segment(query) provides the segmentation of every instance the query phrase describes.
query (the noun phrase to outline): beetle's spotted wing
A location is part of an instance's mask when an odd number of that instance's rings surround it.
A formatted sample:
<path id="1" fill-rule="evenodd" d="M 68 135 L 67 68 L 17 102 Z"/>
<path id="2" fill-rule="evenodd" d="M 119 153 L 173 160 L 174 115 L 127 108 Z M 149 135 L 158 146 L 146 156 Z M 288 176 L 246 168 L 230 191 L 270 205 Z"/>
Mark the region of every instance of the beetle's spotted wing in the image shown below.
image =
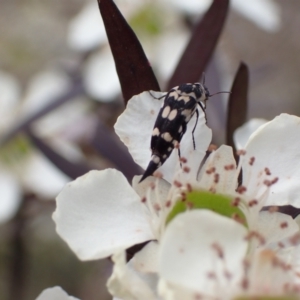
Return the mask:
<path id="1" fill-rule="evenodd" d="M 180 143 L 181 139 L 187 128 L 187 124 L 196 110 L 197 103 L 195 99 L 187 95 L 181 96 L 172 89 L 166 96 L 164 103 L 157 117 L 152 134 L 151 143 L 152 156 L 148 166 L 143 176 L 140 181 L 153 174 L 157 168 L 159 168 L 166 160 L 170 155 L 175 146 Z"/>

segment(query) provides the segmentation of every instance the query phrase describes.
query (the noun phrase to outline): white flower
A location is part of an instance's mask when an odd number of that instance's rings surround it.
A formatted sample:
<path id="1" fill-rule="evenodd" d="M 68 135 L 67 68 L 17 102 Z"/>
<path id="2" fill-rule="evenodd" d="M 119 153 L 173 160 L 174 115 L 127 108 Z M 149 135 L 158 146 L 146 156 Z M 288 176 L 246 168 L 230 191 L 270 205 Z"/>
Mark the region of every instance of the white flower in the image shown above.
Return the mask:
<path id="1" fill-rule="evenodd" d="M 159 241 L 155 246 L 150 243 L 126 265 L 119 256 L 115 256 L 115 270 L 108 284 L 111 293 L 122 299 L 122 287 L 132 296 L 126 299 L 135 299 L 136 291 L 130 288 L 130 275 L 144 280 L 144 284 L 149 281 L 148 277 L 151 275 L 152 283 L 160 281 L 159 286 L 162 299 L 194 299 L 195 295 L 201 295 L 208 291 L 207 285 L 212 283 L 211 297 L 229 294 L 224 299 L 229 299 L 236 293 L 255 295 L 255 293 L 282 295 L 286 292 L 287 283 L 291 283 L 289 292 L 296 288 L 297 275 L 295 269 L 291 270 L 290 263 L 299 264 L 299 259 L 295 260 L 296 246 L 299 242 L 299 228 L 294 220 L 289 216 L 273 211 L 261 211 L 262 207 L 268 205 L 285 205 L 292 204 L 299 207 L 299 188 L 295 191 L 296 183 L 299 179 L 298 153 L 299 129 L 300 123 L 298 117 L 283 114 L 262 126 L 252 134 L 240 158 L 240 163 L 237 168 L 231 147 L 223 146 L 212 153 L 203 166 L 197 179 L 187 175 L 179 169 L 174 179 L 177 183 L 170 188 L 168 199 L 183 199 L 192 190 L 209 190 L 214 193 L 229 195 L 244 212 L 247 220 L 248 231 L 239 242 L 248 243 L 249 267 L 245 271 L 245 266 L 239 261 L 239 269 L 234 269 L 234 274 L 240 281 L 239 286 L 231 279 L 230 272 L 225 276 L 221 271 L 222 279 L 215 279 L 210 282 L 208 276 L 189 276 L 183 272 L 185 265 L 188 273 L 193 266 L 200 272 L 203 268 L 203 262 L 200 258 L 198 269 L 195 257 L 191 258 L 189 265 L 186 261 L 181 261 L 182 255 L 169 261 L 175 248 L 173 243 L 179 243 L 179 228 L 174 229 L 173 240 L 164 241 L 172 225 L 176 222 L 187 225 L 184 230 L 197 232 L 202 230 L 200 225 L 187 223 L 191 220 L 191 215 L 187 213 L 185 221 L 181 220 L 185 214 L 178 214 L 166 228 Z M 149 251 L 151 258 L 168 246 L 166 254 L 160 262 L 165 265 L 169 275 L 162 275 L 159 267 L 149 268 Z M 243 184 L 238 188 L 237 184 L 240 171 L 243 170 Z M 129 145 L 136 140 L 130 134 L 124 139 Z M 220 290 L 220 281 L 228 280 L 227 275 L 231 280 Z M 155 287 L 148 299 L 156 299 L 156 286 Z M 193 209 L 190 213 L 199 214 L 204 210 Z M 222 235 L 224 226 L 217 226 Z M 130 274 L 126 272 L 123 268 L 131 268 Z M 228 290 L 228 285 L 233 283 L 234 288 Z M 193 233 L 184 232 L 183 238 Z M 208 237 L 211 230 L 206 229 L 205 233 Z M 263 278 L 272 278 L 273 281 L 263 280 Z M 140 153 L 145 145 L 140 144 Z M 202 256 L 196 250 L 197 258 Z M 227 252 L 236 255 L 234 250 Z M 189 168 L 189 157 L 187 157 L 187 164 Z M 204 237 L 198 237 L 201 242 Z M 186 240 L 182 245 L 188 244 Z M 125 277 L 119 274 L 127 274 Z M 184 248 L 189 249 L 189 245 Z"/>
<path id="2" fill-rule="evenodd" d="M 115 264 L 114 271 L 108 283 L 109 291 L 117 297 L 125 299 L 188 299 L 205 294 L 212 297 L 224 295 L 224 299 L 229 299 L 233 296 L 258 291 L 264 292 L 266 287 L 271 287 L 265 282 L 258 282 L 256 274 L 260 272 L 269 276 L 268 271 L 279 282 L 277 292 L 283 294 L 284 278 L 295 280 L 295 272 L 289 273 L 283 269 L 275 272 L 271 267 L 273 259 L 285 266 L 294 252 L 299 227 L 291 217 L 274 211 L 261 211 L 262 207 L 268 205 L 299 205 L 297 181 L 300 175 L 298 169 L 299 129 L 300 123 L 298 117 L 283 114 L 262 126 L 252 134 L 241 156 L 237 167 L 231 148 L 224 145 L 211 154 L 198 174 L 200 164 L 210 141 L 211 132 L 205 125 L 203 113 L 201 112 L 195 133 L 196 149 L 193 149 L 191 131 L 195 120 L 191 120 L 180 146 L 182 155 L 186 160 L 181 166 L 175 149 L 160 171 L 165 179 L 150 177 L 140 184 L 138 176 L 134 178 L 132 188 L 122 174 L 115 170 L 93 171 L 66 186 L 57 198 L 57 209 L 53 216 L 58 232 L 80 259 L 85 260 L 102 258 L 112 254 Z M 149 161 L 151 153 L 149 148 L 152 128 L 162 101 L 153 98 L 148 91 L 130 99 L 126 109 L 115 125 L 116 131 L 127 146 L 135 161 L 145 168 Z M 171 209 L 178 200 L 188 198 L 189 192 L 199 190 L 205 190 L 215 194 L 227 195 L 232 199 L 232 203 L 239 206 L 246 216 L 248 229 L 234 220 L 203 209 L 199 210 L 187 205 L 187 212 L 176 215 L 166 227 L 166 220 Z M 146 241 L 151 241 L 126 265 L 124 249 Z M 238 186 L 238 180 L 241 169 L 243 173 L 242 185 Z M 249 269 L 245 269 L 244 259 L 249 259 Z M 180 248 L 190 254 L 185 256 L 180 254 Z M 206 275 L 210 268 L 216 274 Z M 162 94 L 152 92 L 157 98 Z M 219 255 L 219 260 L 214 259 Z"/>
<path id="3" fill-rule="evenodd" d="M 233 0 L 231 3 L 233 9 L 254 23 L 263 30 L 271 32 L 275 32 L 279 30 L 281 26 L 281 15 L 280 6 L 275 2 L 271 0 L 258 0 L 248 1 Z M 201 0 L 203 1 L 191 0 L 184 1 L 176 0 L 168 0 L 168 2 L 181 10 L 186 12 L 190 14 L 195 14 L 195 12 L 203 12 L 207 10 L 209 6 L 213 2 L 210 0 Z"/>
<path id="4" fill-rule="evenodd" d="M 61 287 L 55 286 L 57 287 L 48 288 L 43 291 L 42 292 L 36 299 L 37 300 L 79 300 L 79 299 L 72 296 L 69 296 Z"/>
<path id="5" fill-rule="evenodd" d="M 140 184 L 138 182 L 141 176 L 136 176 L 131 187 L 123 175 L 115 170 L 109 169 L 102 171 L 93 171 L 79 178 L 65 187 L 57 198 L 57 208 L 53 216 L 59 235 L 65 240 L 80 259 L 85 260 L 103 258 L 111 255 L 120 249 L 125 249 L 136 244 L 151 240 L 159 240 L 164 229 L 166 219 L 171 207 L 171 200 L 168 196 L 171 185 L 166 180 L 150 177 Z M 130 99 L 126 110 L 119 118 L 115 126 L 123 141 L 127 142 L 134 159 L 144 167 L 148 164 L 151 155 L 150 150 L 150 140 L 152 128 L 161 105 L 162 101 L 153 98 L 147 91 Z M 189 122 L 187 131 L 181 143 L 181 155 L 193 155 L 195 164 L 189 175 L 196 177 L 200 163 L 210 142 L 211 132 L 205 124 L 203 112 L 201 110 L 197 128 L 195 132 L 196 150 L 194 150 L 191 136 L 191 132 L 195 123 L 195 117 Z M 176 167 L 179 163 L 179 158 L 176 149 L 167 162 L 160 168 L 162 173 L 170 182 Z M 156 97 L 162 93 L 155 93 Z"/>
<path id="6" fill-rule="evenodd" d="M 272 249 L 260 249 L 251 255 L 248 250 L 249 244 L 248 231 L 245 227 L 231 219 L 207 210 L 199 210 L 195 209 L 178 215 L 169 224 L 159 244 L 151 242 L 138 253 L 126 264 L 124 253 L 117 253 L 112 257 L 115 263 L 113 273 L 108 282 L 108 290 L 119 299 L 175 300 L 186 299 L 236 299 L 240 297 L 274 297 L 292 295 L 299 292 L 299 281 L 296 267 L 299 263 L 299 258 L 294 255 L 299 249 L 292 247 L 294 249 L 286 249 L 289 254 L 279 256 Z"/>
<path id="7" fill-rule="evenodd" d="M 244 125 L 236 129 L 233 136 L 236 149 L 239 150 L 244 149 L 251 135 L 262 125 L 263 125 L 268 122 L 268 121 L 264 119 L 260 119 L 254 118 L 256 119 L 252 119 L 244 124 Z"/>
<path id="8" fill-rule="evenodd" d="M 137 0 L 119 0 L 115 3 L 129 24 L 133 21 L 135 29 L 146 29 L 136 33 L 142 43 L 146 53 L 159 79 L 166 81 L 172 73 L 188 41 L 189 34 L 187 28 L 183 25 L 178 13 L 168 5 L 162 2 L 148 2 Z M 76 51 L 81 52 L 96 51 L 88 59 L 83 69 L 84 83 L 88 94 L 94 99 L 103 102 L 113 101 L 120 93 L 120 86 L 112 55 L 110 51 L 102 18 L 97 3 L 93 1 L 87 3 L 75 18 L 70 22 L 68 36 L 68 43 L 70 47 Z M 153 23 L 157 28 L 157 32 L 153 33 L 151 30 Z M 144 26 L 140 26 L 143 21 Z M 149 26 L 147 22 L 151 23 Z"/>
<path id="9" fill-rule="evenodd" d="M 6 144 L 1 146 L 0 161 L 0 223 L 5 222 L 14 216 L 20 204 L 23 191 L 32 191 L 43 199 L 53 199 L 57 193 L 69 179 L 68 177 L 59 170 L 38 151 L 32 147 L 25 137 L 19 135 Z M 0 88 L 1 92 L 0 107 L 0 140 L 5 139 L 6 134 L 17 124 L 27 119 L 59 96 L 66 92 L 70 83 L 66 75 L 56 71 L 52 70 L 42 72 L 30 79 L 23 100 L 20 91 L 21 90 L 18 81 L 13 76 L 5 72 L 0 71 Z M 84 106 L 77 102 L 78 105 L 74 104 L 71 108 L 67 105 L 48 115 L 32 124 L 31 128 L 37 135 L 45 137 L 55 141 L 57 145 L 63 144 L 57 142 L 57 133 L 68 124 L 75 121 L 82 112 Z M 58 147 L 66 149 L 66 145 L 72 146 L 64 139 L 64 147 Z M 74 156 L 72 152 L 68 151 L 69 156 Z M 66 111 L 69 117 L 65 119 Z"/>

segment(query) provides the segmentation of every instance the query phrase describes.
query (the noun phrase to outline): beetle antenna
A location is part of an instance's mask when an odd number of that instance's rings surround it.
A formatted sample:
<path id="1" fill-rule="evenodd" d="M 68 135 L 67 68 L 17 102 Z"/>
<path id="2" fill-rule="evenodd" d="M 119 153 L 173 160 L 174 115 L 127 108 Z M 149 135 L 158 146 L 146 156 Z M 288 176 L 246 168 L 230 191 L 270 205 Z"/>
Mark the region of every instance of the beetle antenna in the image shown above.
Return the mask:
<path id="1" fill-rule="evenodd" d="M 208 96 L 210 97 L 214 96 L 218 94 L 225 93 L 231 94 L 231 92 L 225 91 L 220 91 L 222 92 L 218 92 L 210 95 Z"/>

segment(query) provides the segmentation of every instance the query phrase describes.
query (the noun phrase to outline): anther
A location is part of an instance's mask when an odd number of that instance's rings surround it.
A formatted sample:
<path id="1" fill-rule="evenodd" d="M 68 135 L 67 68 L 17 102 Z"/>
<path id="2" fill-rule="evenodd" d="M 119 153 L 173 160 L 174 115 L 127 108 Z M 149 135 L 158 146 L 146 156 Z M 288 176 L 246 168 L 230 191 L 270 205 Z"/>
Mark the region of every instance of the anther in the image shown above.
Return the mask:
<path id="1" fill-rule="evenodd" d="M 155 178 L 161 178 L 159 179 L 163 178 L 163 174 L 161 172 L 157 171 L 156 170 L 153 174 L 153 176 L 157 177 Z"/>
<path id="2" fill-rule="evenodd" d="M 249 165 L 253 166 L 252 165 L 254 164 L 255 158 L 256 157 L 251 157 L 249 161 Z"/>
<path id="3" fill-rule="evenodd" d="M 218 256 L 220 259 L 224 259 L 224 254 L 223 250 L 219 244 L 215 243 L 214 243 L 211 245 L 213 249 L 214 250 L 216 251 Z"/>
<path id="4" fill-rule="evenodd" d="M 234 164 L 229 164 L 231 165 L 225 165 L 224 168 L 226 171 L 232 170 L 236 169 L 235 168 Z"/>
<path id="5" fill-rule="evenodd" d="M 238 192 L 236 193 L 242 194 L 247 191 L 247 188 L 246 187 L 241 185 L 241 186 L 238 187 L 236 191 Z"/>
<path id="6" fill-rule="evenodd" d="M 245 224 L 244 218 L 243 220 L 237 213 L 235 213 L 232 215 L 232 219 L 241 224 Z"/>
<path id="7" fill-rule="evenodd" d="M 252 207 L 258 204 L 258 201 L 256 199 L 252 199 L 254 200 L 251 200 L 248 202 L 248 206 L 251 207 Z"/>
<path id="8" fill-rule="evenodd" d="M 246 153 L 246 151 L 242 149 L 237 151 L 236 150 L 236 155 L 239 156 L 245 155 Z"/>
<path id="9" fill-rule="evenodd" d="M 185 157 L 181 157 L 180 160 L 181 163 L 187 163 L 187 159 Z"/>
<path id="10" fill-rule="evenodd" d="M 154 208 L 156 211 L 160 211 L 161 209 L 160 205 L 157 203 L 155 203 L 154 206 Z"/>
<path id="11" fill-rule="evenodd" d="M 216 185 L 219 181 L 219 177 L 221 176 L 217 173 L 215 174 L 214 175 L 214 182 Z"/>
<path id="12" fill-rule="evenodd" d="M 207 151 L 211 152 L 216 150 L 217 148 L 217 146 L 213 144 L 210 144 Z"/>
<path id="13" fill-rule="evenodd" d="M 271 175 L 271 173 L 269 169 L 269 168 L 266 167 L 264 170 L 266 174 L 267 175 Z"/>
<path id="14" fill-rule="evenodd" d="M 174 180 L 173 184 L 177 187 L 179 188 L 182 187 L 182 183 L 176 180 Z"/>
<path id="15" fill-rule="evenodd" d="M 236 198 L 235 197 L 231 203 L 232 206 L 237 207 L 239 204 L 241 200 L 241 198 L 237 197 Z"/>
<path id="16" fill-rule="evenodd" d="M 282 222 L 280 225 L 281 228 L 283 229 L 288 227 L 288 223 L 286 222 Z"/>
<path id="17" fill-rule="evenodd" d="M 190 172 L 190 168 L 186 166 L 184 168 L 183 166 L 183 170 L 185 173 L 189 173 Z"/>
<path id="18" fill-rule="evenodd" d="M 190 183 L 187 183 L 186 187 L 187 185 L 187 190 L 188 192 L 192 192 L 192 187 Z"/>
<path id="19" fill-rule="evenodd" d="M 212 174 L 213 173 L 217 170 L 216 169 L 215 167 L 210 167 L 212 168 L 207 169 L 206 172 L 208 175 Z"/>

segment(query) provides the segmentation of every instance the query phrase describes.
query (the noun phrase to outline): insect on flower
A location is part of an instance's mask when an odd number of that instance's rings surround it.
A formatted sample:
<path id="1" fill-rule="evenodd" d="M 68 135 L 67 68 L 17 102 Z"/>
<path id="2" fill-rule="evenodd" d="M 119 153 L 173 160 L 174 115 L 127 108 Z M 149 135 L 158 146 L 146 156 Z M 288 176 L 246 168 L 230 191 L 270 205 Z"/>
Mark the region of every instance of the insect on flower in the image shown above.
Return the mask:
<path id="1" fill-rule="evenodd" d="M 194 132 L 198 121 L 199 113 L 197 105 L 198 104 L 205 114 L 206 102 L 211 95 L 204 83 L 185 83 L 187 84 L 182 84 L 173 88 L 165 95 L 160 98 L 164 98 L 164 102 L 159 112 L 152 131 L 151 144 L 152 155 L 148 166 L 140 181 L 141 182 L 146 178 L 154 173 L 167 159 L 170 155 L 174 147 L 178 147 L 179 155 L 180 156 L 179 144 L 187 128 L 188 123 L 196 112 L 196 122 L 192 132 L 193 144 L 195 149 Z"/>

